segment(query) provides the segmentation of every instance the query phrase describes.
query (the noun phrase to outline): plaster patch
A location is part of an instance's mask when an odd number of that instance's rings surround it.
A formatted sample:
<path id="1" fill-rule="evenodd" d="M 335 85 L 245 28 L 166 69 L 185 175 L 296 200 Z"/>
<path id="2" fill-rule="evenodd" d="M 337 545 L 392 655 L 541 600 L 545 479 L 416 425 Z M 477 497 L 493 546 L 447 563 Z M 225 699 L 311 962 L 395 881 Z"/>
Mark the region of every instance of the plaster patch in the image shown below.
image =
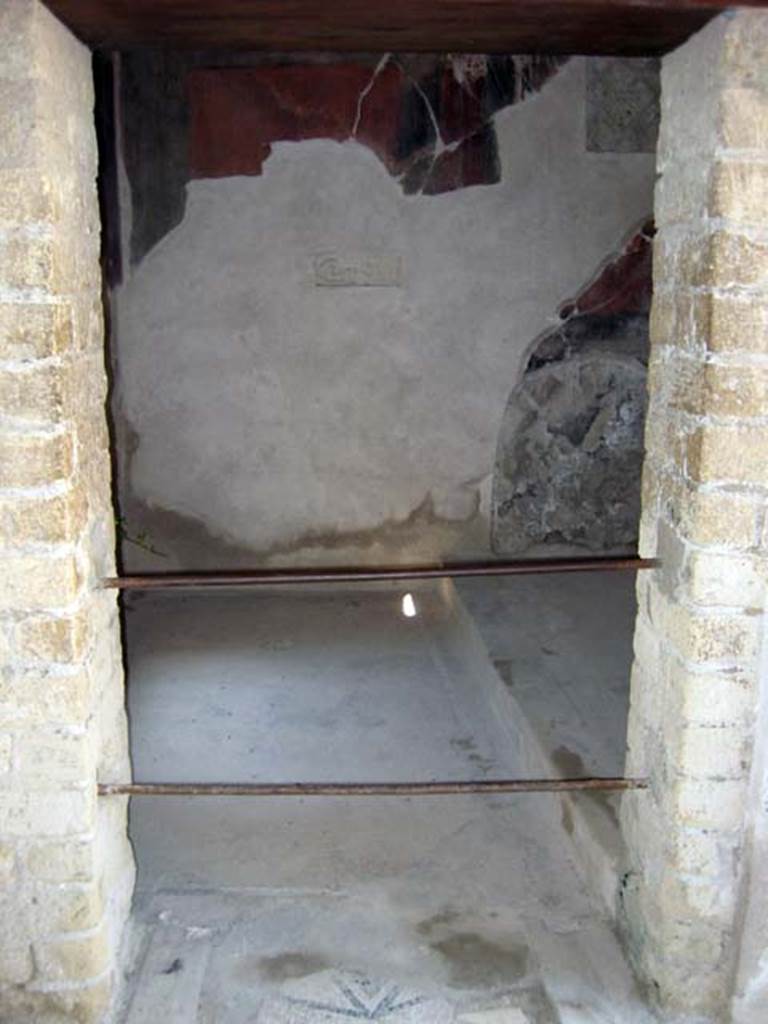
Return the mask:
<path id="1" fill-rule="evenodd" d="M 588 67 L 586 132 L 588 150 L 595 152 L 655 152 L 659 126 L 660 108 L 660 61 L 656 58 L 631 58 L 599 57 L 591 60 Z"/>
<path id="2" fill-rule="evenodd" d="M 630 224 L 648 210 L 653 177 L 651 158 L 595 158 L 573 127 L 583 113 L 584 60 L 572 59 L 534 99 L 497 114 L 497 136 L 505 157 L 504 180 L 492 188 L 455 190 L 427 202 L 404 193 L 375 153 L 357 142 L 317 139 L 276 143 L 259 177 L 230 177 L 189 183 L 185 220 L 149 253 L 117 293 L 115 307 L 116 409 L 139 437 L 134 452 L 121 453 L 121 504 L 130 536 L 146 535 L 165 559 L 128 544 L 124 549 L 133 567 L 167 569 L 288 564 L 488 557 L 490 532 L 488 490 L 505 402 L 527 359 L 527 350 L 565 296 L 577 294 L 587 266 L 595 266 Z M 321 252 L 402 254 L 406 270 L 401 287 L 316 287 L 310 255 Z M 197 527 L 177 533 L 174 515 Z M 377 90 L 371 89 L 362 105 L 361 124 Z M 414 57 L 411 78 L 424 76 Z M 418 513 L 430 494 L 430 515 Z"/>

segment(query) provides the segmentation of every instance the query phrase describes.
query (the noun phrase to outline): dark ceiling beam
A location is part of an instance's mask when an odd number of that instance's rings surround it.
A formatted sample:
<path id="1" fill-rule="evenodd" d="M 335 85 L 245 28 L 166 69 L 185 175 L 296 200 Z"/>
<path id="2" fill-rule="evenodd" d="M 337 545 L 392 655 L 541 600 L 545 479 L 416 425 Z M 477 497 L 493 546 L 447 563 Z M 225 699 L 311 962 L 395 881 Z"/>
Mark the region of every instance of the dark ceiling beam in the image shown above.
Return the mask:
<path id="1" fill-rule="evenodd" d="M 664 53 L 680 44 L 718 12 L 732 5 L 720 0 L 46 0 L 50 9 L 84 41 L 93 47 L 120 48 L 151 46 L 190 49 L 271 50 L 275 51 L 402 52 L 563 53 L 649 55 Z M 746 0 L 745 6 L 766 6 L 767 0 Z"/>

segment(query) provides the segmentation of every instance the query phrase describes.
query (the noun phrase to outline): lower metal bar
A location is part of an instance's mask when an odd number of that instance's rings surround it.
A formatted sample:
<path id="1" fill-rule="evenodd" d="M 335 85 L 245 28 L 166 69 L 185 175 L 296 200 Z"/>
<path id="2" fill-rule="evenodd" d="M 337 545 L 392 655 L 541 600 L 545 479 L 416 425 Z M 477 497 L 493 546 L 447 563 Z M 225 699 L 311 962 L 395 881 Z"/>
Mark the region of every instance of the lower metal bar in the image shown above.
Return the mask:
<path id="1" fill-rule="evenodd" d="M 549 792 L 589 790 L 616 791 L 648 788 L 648 780 L 640 778 L 578 778 L 574 779 L 541 779 L 360 783 L 121 783 L 103 783 L 98 786 L 99 796 L 121 795 L 140 796 L 399 796 Z"/>
<path id="2" fill-rule="evenodd" d="M 450 565 L 412 566 L 394 566 L 363 568 L 348 568 L 344 567 L 308 569 L 242 570 L 195 573 L 159 573 L 144 575 L 131 575 L 105 578 L 102 582 L 103 587 L 124 590 L 140 589 L 145 590 L 156 589 L 267 585 L 272 584 L 306 584 L 340 582 L 361 582 L 381 580 L 404 580 L 437 578 L 486 577 L 572 572 L 615 571 L 634 571 L 653 568 L 658 564 L 656 559 L 632 557 L 611 558 L 526 560 L 506 562 L 469 562 Z"/>

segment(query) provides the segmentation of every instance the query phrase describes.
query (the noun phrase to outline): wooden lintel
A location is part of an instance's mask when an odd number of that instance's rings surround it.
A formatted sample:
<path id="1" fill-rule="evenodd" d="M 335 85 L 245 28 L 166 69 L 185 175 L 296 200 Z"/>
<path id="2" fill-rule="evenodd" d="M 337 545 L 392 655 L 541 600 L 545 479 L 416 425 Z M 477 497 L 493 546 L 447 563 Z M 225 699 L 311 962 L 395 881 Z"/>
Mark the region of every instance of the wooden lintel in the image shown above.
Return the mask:
<path id="1" fill-rule="evenodd" d="M 190 49 L 365 52 L 532 53 L 654 55 L 664 53 L 682 43 L 719 11 L 730 6 L 725 0 L 47 0 L 49 8 L 89 46 L 119 49 L 144 46 Z M 767 0 L 746 0 L 746 6 L 765 6 Z"/>

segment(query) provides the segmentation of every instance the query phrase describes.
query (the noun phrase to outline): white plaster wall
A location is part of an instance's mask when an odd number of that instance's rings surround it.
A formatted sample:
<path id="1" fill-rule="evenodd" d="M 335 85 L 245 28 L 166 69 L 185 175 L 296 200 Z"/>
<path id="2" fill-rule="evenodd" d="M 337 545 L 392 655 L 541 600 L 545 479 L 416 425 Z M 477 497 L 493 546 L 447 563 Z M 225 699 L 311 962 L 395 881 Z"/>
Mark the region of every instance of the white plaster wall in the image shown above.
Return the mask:
<path id="1" fill-rule="evenodd" d="M 147 508 L 168 510 L 198 522 L 246 561 L 268 563 L 434 557 L 444 553 L 482 554 L 489 544 L 487 497 L 503 409 L 531 341 L 553 320 L 559 304 L 578 290 L 629 231 L 652 211 L 653 154 L 598 154 L 585 151 L 585 59 L 573 59 L 535 96 L 496 115 L 503 181 L 433 197 L 405 196 L 372 152 L 358 145 L 318 140 L 276 144 L 261 176 L 190 182 L 185 220 L 148 255 L 116 296 L 117 413 L 132 433 L 132 456 L 124 462 L 122 487 L 129 532 L 147 531 L 147 542 L 168 555 L 160 564 L 206 565 L 204 532 L 183 549 Z M 319 288 L 313 282 L 312 257 L 329 249 L 345 255 L 378 251 L 403 254 L 406 278 L 402 288 Z M 152 564 L 153 556 L 133 543 L 125 546 L 127 565 Z M 409 530 L 396 528 L 420 509 Z"/>

